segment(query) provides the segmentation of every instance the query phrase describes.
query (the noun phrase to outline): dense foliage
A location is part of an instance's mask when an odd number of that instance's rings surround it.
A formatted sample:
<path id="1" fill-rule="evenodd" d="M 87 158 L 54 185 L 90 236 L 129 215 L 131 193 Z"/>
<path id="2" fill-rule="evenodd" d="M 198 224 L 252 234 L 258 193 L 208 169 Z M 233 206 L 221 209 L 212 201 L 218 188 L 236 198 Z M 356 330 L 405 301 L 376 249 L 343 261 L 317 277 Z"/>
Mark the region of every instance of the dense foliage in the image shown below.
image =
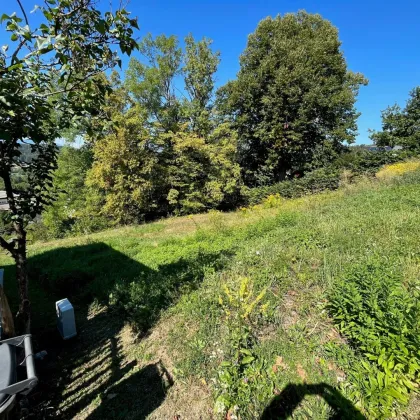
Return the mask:
<path id="1" fill-rule="evenodd" d="M 255 32 L 249 36 L 247 46 L 240 60 L 241 67 L 236 80 L 221 88 L 218 93 L 221 110 L 233 121 L 239 137 L 239 156 L 245 182 L 249 185 L 263 185 L 282 180 L 290 172 L 303 170 L 311 163 L 318 148 L 339 151 L 343 142 L 352 143 L 355 137 L 357 113 L 354 106 L 359 86 L 368 83 L 363 76 L 348 71 L 338 37 L 337 29 L 319 15 L 299 13 L 267 18 L 260 22 Z"/>
<path id="2" fill-rule="evenodd" d="M 420 87 L 415 87 L 410 93 L 408 101 L 403 109 L 398 105 L 393 105 L 382 112 L 382 131 L 372 133 L 370 138 L 379 146 L 400 146 L 405 149 L 419 151 L 420 147 Z"/>
<path id="3" fill-rule="evenodd" d="M 330 299 L 329 310 L 344 336 L 348 337 L 363 357 L 362 365 L 366 374 L 353 398 L 363 398 L 363 394 L 369 395 L 370 413 L 377 418 L 387 417 L 392 415 L 397 403 L 406 404 L 409 400 L 409 393 L 416 390 L 420 374 L 420 294 L 416 281 L 406 282 L 397 263 L 391 261 L 384 264 L 384 260 L 377 257 L 362 265 L 356 265 L 343 274 L 336 286 Z"/>
<path id="4" fill-rule="evenodd" d="M 176 37 L 157 36 L 154 40 L 149 34 L 140 44 L 140 49 L 147 59 L 145 64 L 133 58 L 130 63 L 125 83 L 121 84 L 114 75 L 114 91 L 106 106 L 106 115 L 116 124 L 105 135 L 92 139 L 94 162 L 87 179 L 89 185 L 99 190 L 104 197 L 103 214 L 118 222 L 129 223 L 171 214 L 195 213 L 218 207 L 229 200 L 238 191 L 240 183 L 240 170 L 235 160 L 236 152 L 236 134 L 228 123 L 216 124 L 211 101 L 214 89 L 214 75 L 219 61 L 218 54 L 210 50 L 210 40 L 195 41 L 191 35 L 186 38 L 186 48 L 183 52 Z M 175 83 L 176 77 L 183 77 L 185 90 L 190 98 L 179 97 Z"/>

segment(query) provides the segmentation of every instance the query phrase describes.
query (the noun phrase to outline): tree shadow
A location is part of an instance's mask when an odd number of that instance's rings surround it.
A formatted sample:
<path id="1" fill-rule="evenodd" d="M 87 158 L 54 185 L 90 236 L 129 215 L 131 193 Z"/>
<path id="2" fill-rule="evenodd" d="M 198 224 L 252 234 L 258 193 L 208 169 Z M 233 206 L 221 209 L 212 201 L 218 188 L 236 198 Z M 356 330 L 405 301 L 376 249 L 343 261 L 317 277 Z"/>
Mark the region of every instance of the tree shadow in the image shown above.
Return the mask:
<path id="1" fill-rule="evenodd" d="M 30 257 L 28 263 L 30 274 L 30 293 L 32 300 L 33 325 L 32 329 L 35 351 L 47 350 L 48 358 L 36 365 L 40 383 L 29 398 L 30 412 L 26 418 L 55 418 L 70 419 L 82 412 L 90 419 L 109 418 L 143 419 L 161 404 L 172 381 L 169 374 L 161 363 L 140 366 L 133 356 L 125 352 L 127 337 L 124 336 L 128 320 L 137 325 L 142 337 L 157 322 L 162 311 L 172 305 L 182 294 L 199 287 L 206 271 L 209 267 L 219 270 L 228 261 L 231 254 L 226 252 L 212 253 L 200 252 L 188 259 L 182 258 L 153 269 L 102 243 L 91 244 L 55 249 Z M 74 306 L 78 333 L 72 340 L 63 341 L 56 329 L 55 301 L 68 297 Z M 8 296 L 12 306 L 17 304 L 14 280 L 6 283 Z M 119 305 L 109 307 L 110 295 L 117 292 Z M 6 269 L 6 278 L 13 278 L 14 267 L 9 265 Z"/>
<path id="2" fill-rule="evenodd" d="M 266 407 L 260 419 L 261 420 L 287 419 L 292 417 L 293 413 L 302 401 L 306 395 L 317 395 L 323 398 L 332 409 L 332 413 L 329 418 L 336 420 L 366 420 L 366 417 L 346 398 L 335 388 L 325 383 L 313 384 L 295 384 L 289 383 L 278 396 L 271 401 L 270 405 Z"/>
<path id="3" fill-rule="evenodd" d="M 90 413 L 86 419 L 92 420 L 113 419 L 144 419 L 157 408 L 161 405 L 166 396 L 166 392 L 173 384 L 172 378 L 161 363 L 149 364 L 129 377 L 129 379 L 121 382 L 111 388 L 99 406 Z"/>

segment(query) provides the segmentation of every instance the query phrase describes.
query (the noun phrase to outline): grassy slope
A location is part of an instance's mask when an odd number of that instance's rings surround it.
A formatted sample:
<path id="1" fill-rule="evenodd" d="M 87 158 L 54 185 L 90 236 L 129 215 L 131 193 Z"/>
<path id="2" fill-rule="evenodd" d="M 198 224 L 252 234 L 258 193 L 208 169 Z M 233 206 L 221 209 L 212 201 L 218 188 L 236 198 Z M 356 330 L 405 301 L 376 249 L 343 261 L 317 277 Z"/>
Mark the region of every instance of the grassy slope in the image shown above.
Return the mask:
<path id="1" fill-rule="evenodd" d="M 62 418 L 170 418 L 177 414 L 184 418 L 210 418 L 213 414 L 213 395 L 224 394 L 220 364 L 232 354 L 229 319 L 218 303 L 219 297 L 224 296 L 223 284 L 236 291 L 244 276 L 251 280 L 255 296 L 263 289 L 267 290 L 263 301 L 269 304 L 266 315 L 257 317 L 253 326 L 252 354 L 256 359 L 245 377 L 242 372 L 230 396 L 243 418 L 257 418 L 277 395 L 284 413 L 291 411 L 300 418 L 329 418 L 335 408 L 340 408 L 351 417 L 354 413 L 352 405 L 328 386 L 339 388 L 342 395 L 351 396 L 354 372 L 344 370 L 343 353 L 347 361 L 355 356 L 333 326 L 325 309 L 328 293 L 337 278 L 348 268 L 375 258 L 403 270 L 405 279 L 418 278 L 420 239 L 418 233 L 420 210 L 420 177 L 418 173 L 402 181 L 375 183 L 367 182 L 331 193 L 278 203 L 272 208 L 258 207 L 252 210 L 172 219 L 140 227 L 129 227 L 84 237 L 33 245 L 30 250 L 30 260 L 35 327 L 43 337 L 54 322 L 53 301 L 65 293 L 71 296 L 77 310 L 80 334 L 76 342 L 63 346 L 58 341 L 51 353 L 57 356 L 52 365 L 46 367 L 43 400 L 48 399 L 48 409 L 41 404 L 39 410 L 54 417 L 59 411 Z M 135 340 L 121 313 L 111 309 L 122 304 L 141 331 Z M 0 266 L 6 266 L 6 279 L 14 275 L 10 259 L 0 254 Z M 74 287 L 66 287 L 70 279 L 76 279 L 84 293 L 74 293 Z M 419 417 L 415 401 L 406 413 L 414 419 Z M 368 402 L 357 397 L 354 401 L 362 410 Z M 331 342 L 344 351 L 330 353 Z M 13 304 L 14 290 L 8 284 L 8 295 Z M 51 335 L 39 343 L 49 347 Z M 67 373 L 58 375 L 60 369 L 67 369 Z M 117 304 L 106 310 L 108 302 Z M 309 394 L 300 402 L 303 393 Z"/>

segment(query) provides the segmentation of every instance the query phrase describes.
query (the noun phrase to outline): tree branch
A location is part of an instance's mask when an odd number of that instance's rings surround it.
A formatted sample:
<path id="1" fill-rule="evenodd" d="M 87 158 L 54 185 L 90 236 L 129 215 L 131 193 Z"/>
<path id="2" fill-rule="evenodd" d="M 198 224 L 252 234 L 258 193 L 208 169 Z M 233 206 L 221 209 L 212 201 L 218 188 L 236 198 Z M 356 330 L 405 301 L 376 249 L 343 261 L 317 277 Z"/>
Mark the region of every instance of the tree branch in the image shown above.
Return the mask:
<path id="1" fill-rule="evenodd" d="M 7 242 L 1 235 L 0 237 L 0 246 L 4 248 L 5 250 L 9 252 L 13 255 L 15 249 L 14 248 L 14 244 L 12 243 Z"/>
<path id="2" fill-rule="evenodd" d="M 26 42 L 27 41 L 24 37 L 11 57 L 11 65 L 13 65 L 17 57 L 17 55 Z"/>
<path id="3" fill-rule="evenodd" d="M 25 21 L 29 28 L 29 22 L 25 11 L 22 5 L 20 0 L 17 0 L 17 1 L 24 16 L 25 20 Z"/>
<path id="4" fill-rule="evenodd" d="M 72 91 L 78 87 L 90 78 L 102 73 L 107 70 L 106 68 L 88 74 L 87 76 L 73 84 L 68 90 L 67 87 L 63 89 L 48 93 L 40 95 L 40 97 L 46 98 L 52 96 L 63 93 L 67 93 Z M 67 86 L 68 82 L 67 80 L 66 86 Z"/>

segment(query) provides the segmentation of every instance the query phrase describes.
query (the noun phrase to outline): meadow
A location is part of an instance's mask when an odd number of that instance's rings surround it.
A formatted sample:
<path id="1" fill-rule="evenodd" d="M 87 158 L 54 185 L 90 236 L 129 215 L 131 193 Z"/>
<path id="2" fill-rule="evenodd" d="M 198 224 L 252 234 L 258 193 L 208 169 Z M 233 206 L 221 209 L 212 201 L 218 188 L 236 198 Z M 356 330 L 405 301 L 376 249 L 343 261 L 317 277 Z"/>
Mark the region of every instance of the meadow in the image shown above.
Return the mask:
<path id="1" fill-rule="evenodd" d="M 30 244 L 29 251 L 34 334 L 37 349 L 46 348 L 50 355 L 40 366 L 40 386 L 33 398 L 34 414 L 40 418 L 170 418 L 261 419 L 278 418 L 339 419 L 420 418 L 418 390 L 420 370 L 420 172 L 417 164 L 410 163 L 384 167 L 375 178 L 367 178 L 350 185 L 343 182 L 339 190 L 292 199 L 271 195 L 260 204 L 228 213 L 213 211 L 206 214 L 173 218 L 138 226 L 129 226 L 81 237 Z M 67 296 L 75 306 L 79 334 L 75 340 L 63 343 L 55 331 L 54 301 Z M 12 259 L 1 253 L 0 265 L 5 267 L 6 291 L 12 306 L 16 305 Z"/>

